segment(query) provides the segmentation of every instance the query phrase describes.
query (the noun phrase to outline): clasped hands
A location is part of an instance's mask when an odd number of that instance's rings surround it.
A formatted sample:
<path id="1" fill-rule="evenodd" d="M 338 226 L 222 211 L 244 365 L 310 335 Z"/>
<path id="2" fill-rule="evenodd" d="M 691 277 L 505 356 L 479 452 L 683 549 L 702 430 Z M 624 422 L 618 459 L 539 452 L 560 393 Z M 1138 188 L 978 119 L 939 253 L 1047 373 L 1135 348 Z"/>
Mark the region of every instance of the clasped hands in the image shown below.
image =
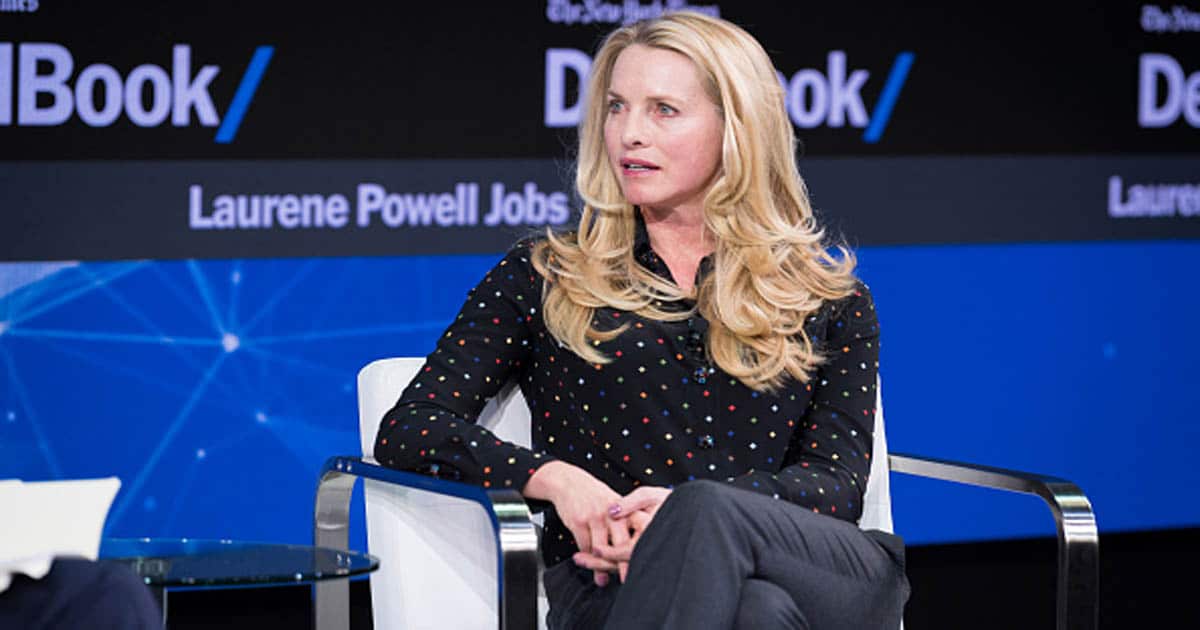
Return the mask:
<path id="1" fill-rule="evenodd" d="M 611 573 L 616 573 L 623 584 L 634 547 L 671 490 L 663 487 L 642 486 L 623 497 L 581 468 L 561 461 L 552 461 L 540 467 L 524 488 L 525 496 L 551 501 L 559 517 L 571 533 L 579 549 L 572 559 L 579 566 L 593 570 L 595 583 L 602 587 L 608 584 Z"/>

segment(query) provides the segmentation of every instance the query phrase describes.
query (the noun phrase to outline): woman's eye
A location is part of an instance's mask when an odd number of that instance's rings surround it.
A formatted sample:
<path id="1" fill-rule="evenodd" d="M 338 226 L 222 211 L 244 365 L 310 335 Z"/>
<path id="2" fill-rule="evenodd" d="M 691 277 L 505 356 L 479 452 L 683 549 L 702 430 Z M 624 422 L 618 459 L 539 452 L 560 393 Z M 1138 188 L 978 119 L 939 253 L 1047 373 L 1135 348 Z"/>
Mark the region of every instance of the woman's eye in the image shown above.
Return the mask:
<path id="1" fill-rule="evenodd" d="M 608 103 L 608 111 L 611 113 L 616 113 L 620 111 L 623 107 L 623 103 L 619 101 L 615 100 L 610 100 Z"/>
<path id="2" fill-rule="evenodd" d="M 678 111 L 673 107 L 669 105 L 663 104 L 658 104 L 658 112 L 663 115 L 672 115 Z"/>

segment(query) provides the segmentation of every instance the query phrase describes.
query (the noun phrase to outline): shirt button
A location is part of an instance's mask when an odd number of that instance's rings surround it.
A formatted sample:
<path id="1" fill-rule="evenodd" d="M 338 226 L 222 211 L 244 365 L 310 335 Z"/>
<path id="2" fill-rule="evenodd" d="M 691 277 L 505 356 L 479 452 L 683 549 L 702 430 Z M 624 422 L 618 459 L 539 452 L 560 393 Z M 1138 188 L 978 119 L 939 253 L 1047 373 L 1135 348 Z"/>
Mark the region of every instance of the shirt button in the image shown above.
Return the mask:
<path id="1" fill-rule="evenodd" d="M 700 448 L 705 449 L 712 449 L 715 445 L 715 441 L 712 435 L 706 434 L 699 437 L 697 441 Z"/>

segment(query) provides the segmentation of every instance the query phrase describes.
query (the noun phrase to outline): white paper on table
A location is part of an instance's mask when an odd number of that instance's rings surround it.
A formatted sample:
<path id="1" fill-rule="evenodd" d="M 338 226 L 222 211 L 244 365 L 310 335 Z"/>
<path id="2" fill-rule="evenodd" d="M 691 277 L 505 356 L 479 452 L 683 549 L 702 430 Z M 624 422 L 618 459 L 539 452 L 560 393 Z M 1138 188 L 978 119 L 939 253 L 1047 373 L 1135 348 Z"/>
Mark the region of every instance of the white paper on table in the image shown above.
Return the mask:
<path id="1" fill-rule="evenodd" d="M 113 501 L 121 483 L 117 476 L 97 479 L 29 482 L 18 480 L 0 480 L 0 593 L 7 588 L 13 574 L 25 574 L 36 579 L 45 576 L 56 556 L 75 556 L 93 560 L 97 557 L 104 524 Z"/>

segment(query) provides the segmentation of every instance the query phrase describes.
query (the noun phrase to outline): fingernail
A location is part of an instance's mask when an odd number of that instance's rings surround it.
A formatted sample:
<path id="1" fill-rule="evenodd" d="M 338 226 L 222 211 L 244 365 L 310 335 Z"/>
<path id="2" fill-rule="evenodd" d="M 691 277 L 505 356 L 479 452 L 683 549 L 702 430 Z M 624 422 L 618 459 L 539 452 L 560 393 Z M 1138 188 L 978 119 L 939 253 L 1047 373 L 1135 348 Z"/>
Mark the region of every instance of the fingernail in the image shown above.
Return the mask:
<path id="1" fill-rule="evenodd" d="M 620 504 L 613 504 L 609 507 L 608 512 L 611 517 L 617 517 L 621 512 L 621 508 Z"/>

